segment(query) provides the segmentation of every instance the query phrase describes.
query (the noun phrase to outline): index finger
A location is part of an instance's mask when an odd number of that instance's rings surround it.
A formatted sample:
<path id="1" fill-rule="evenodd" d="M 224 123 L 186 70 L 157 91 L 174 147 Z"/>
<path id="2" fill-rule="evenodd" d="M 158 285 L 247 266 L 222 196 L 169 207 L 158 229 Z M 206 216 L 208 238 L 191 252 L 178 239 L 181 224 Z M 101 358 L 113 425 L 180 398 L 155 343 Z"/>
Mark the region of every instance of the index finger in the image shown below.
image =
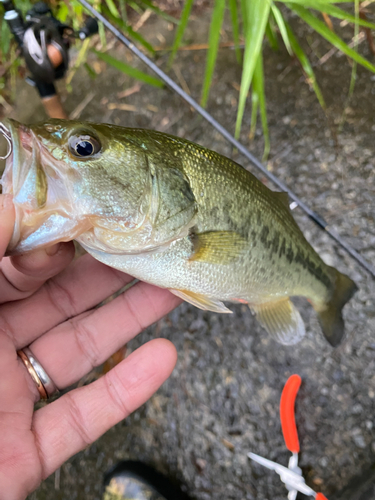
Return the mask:
<path id="1" fill-rule="evenodd" d="M 15 214 L 14 207 L 11 195 L 7 194 L 1 194 L 0 197 L 0 261 L 4 255 L 12 235 L 15 219 Z"/>

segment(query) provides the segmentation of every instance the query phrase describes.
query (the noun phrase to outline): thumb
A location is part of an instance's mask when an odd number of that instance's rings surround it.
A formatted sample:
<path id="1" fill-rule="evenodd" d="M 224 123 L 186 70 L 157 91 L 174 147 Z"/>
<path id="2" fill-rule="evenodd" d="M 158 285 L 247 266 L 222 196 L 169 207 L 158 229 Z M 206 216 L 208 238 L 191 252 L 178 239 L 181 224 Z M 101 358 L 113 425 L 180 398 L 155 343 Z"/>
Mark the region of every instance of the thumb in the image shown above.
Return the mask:
<path id="1" fill-rule="evenodd" d="M 13 206 L 12 196 L 8 194 L 0 194 L 0 261 L 4 255 L 12 235 L 14 226 L 15 219 L 14 204 Z"/>

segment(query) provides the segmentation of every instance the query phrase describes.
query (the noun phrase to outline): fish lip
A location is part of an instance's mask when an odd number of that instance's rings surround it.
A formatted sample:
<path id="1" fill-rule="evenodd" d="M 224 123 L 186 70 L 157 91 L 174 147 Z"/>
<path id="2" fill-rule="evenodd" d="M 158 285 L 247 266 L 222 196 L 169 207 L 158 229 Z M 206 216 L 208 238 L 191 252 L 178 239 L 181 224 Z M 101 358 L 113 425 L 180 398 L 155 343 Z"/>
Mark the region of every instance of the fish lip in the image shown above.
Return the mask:
<path id="1" fill-rule="evenodd" d="M 8 118 L 0 122 L 0 132 L 8 142 L 9 148 L 6 158 L 6 166 L 0 182 L 3 188 L 3 193 L 7 193 L 15 195 L 20 187 L 20 182 L 22 175 L 28 167 L 30 167 L 33 159 L 28 158 L 26 152 L 32 153 L 32 132 L 30 129 L 14 120 Z"/>
<path id="2" fill-rule="evenodd" d="M 26 175 L 35 162 L 35 156 L 33 153 L 36 139 L 31 129 L 10 118 L 5 118 L 0 124 L 0 131 L 8 142 L 10 149 L 6 157 L 6 163 L 4 171 L 0 181 L 3 194 L 9 194 L 13 196 L 15 211 L 16 212 L 14 230 L 5 255 L 13 255 L 21 237 L 22 215 L 22 210 L 16 201 L 17 195 L 22 188 Z"/>

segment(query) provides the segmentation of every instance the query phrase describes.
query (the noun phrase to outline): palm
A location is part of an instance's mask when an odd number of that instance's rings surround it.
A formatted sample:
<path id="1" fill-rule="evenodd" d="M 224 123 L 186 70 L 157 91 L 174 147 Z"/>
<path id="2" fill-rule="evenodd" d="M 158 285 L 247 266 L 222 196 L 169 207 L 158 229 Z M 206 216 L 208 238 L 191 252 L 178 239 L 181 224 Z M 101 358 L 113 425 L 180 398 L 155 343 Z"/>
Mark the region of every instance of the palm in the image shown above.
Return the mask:
<path id="1" fill-rule="evenodd" d="M 71 244 L 64 244 L 54 256 L 48 257 L 44 251 L 11 260 L 6 258 L 1 261 L 0 279 L 0 491 L 5 492 L 7 500 L 21 500 L 68 458 L 91 443 L 112 426 L 133 411 L 151 396 L 170 374 L 176 361 L 175 349 L 171 343 L 163 339 L 154 340 L 141 347 L 104 376 L 90 385 L 71 391 L 55 401 L 34 412 L 34 405 L 40 396 L 29 374 L 15 352 L 28 345 L 58 387 L 62 389 L 74 383 L 94 367 L 100 365 L 114 352 L 143 329 L 164 315 L 180 302 L 168 292 L 143 283 L 139 283 L 100 309 L 92 309 L 95 305 L 130 281 L 131 277 L 100 264 L 87 255 L 70 264 L 64 271 L 43 284 L 50 276 L 54 276 L 70 262 L 74 252 Z M 4 251 L 11 233 L 12 219 L 8 213 L 8 219 L 0 215 L 0 258 Z"/>

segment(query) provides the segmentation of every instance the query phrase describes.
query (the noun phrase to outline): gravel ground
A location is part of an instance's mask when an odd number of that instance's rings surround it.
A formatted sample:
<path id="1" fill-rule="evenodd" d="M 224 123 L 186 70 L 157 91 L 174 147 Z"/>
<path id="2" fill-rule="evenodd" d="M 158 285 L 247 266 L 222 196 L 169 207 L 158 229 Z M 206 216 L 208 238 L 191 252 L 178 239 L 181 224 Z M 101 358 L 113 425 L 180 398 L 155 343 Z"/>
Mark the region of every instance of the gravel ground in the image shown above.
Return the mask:
<path id="1" fill-rule="evenodd" d="M 196 500 L 236 499 L 281 500 L 286 498 L 286 491 L 276 475 L 248 462 L 247 453 L 251 451 L 286 465 L 289 455 L 283 442 L 278 411 L 280 394 L 287 377 L 294 372 L 302 375 L 303 383 L 297 398 L 296 416 L 301 446 L 300 463 L 308 484 L 331 498 L 341 499 L 351 479 L 372 468 L 375 462 L 375 312 L 374 303 L 375 281 L 297 208 L 294 215 L 308 239 L 327 262 L 350 275 L 358 284 L 359 292 L 345 309 L 347 336 L 341 346 L 334 350 L 323 340 L 314 311 L 302 300 L 297 300 L 308 330 L 305 339 L 295 347 L 279 346 L 264 333 L 245 306 L 231 306 L 232 316 L 203 312 L 185 303 L 129 344 L 129 351 L 155 337 L 166 337 L 174 343 L 179 353 L 179 361 L 173 374 L 153 398 L 138 411 L 112 429 L 94 444 L 62 466 L 58 476 L 51 476 L 29 500 L 81 499 L 96 500 L 101 496 L 101 475 L 120 459 L 139 459 L 178 479 Z M 265 51 L 266 88 L 272 149 L 268 166 L 370 262 L 375 260 L 374 143 L 375 119 L 374 76 L 359 67 L 355 93 L 342 131 L 336 140 L 329 125 L 339 121 L 349 86 L 350 67 L 346 58 L 334 55 L 323 65 L 315 65 L 328 108 L 328 121 L 295 63 L 283 52 Z M 187 138 L 233 158 L 257 174 L 223 139 L 172 92 L 146 87 L 126 98 L 119 98 L 118 93 L 135 84 L 126 77 L 101 64 L 102 72 L 93 83 L 84 72 L 79 71 L 73 80 L 74 94 L 66 96 L 65 107 L 71 113 L 91 91 L 94 97 L 80 114 L 80 118 L 156 129 Z M 234 129 L 238 92 L 232 84 L 241 78 L 233 51 L 222 49 L 208 109 L 229 131 Z M 188 86 L 192 95 L 199 98 L 205 58 L 205 51 L 180 52 L 170 76 Z M 24 106 L 34 91 L 21 83 L 14 116 L 26 122 L 43 118 L 43 109 Z M 169 42 L 173 35 L 167 24 L 150 17 L 146 30 Z M 324 43 L 305 30 L 300 33 L 314 51 L 314 62 L 329 50 Z M 207 37 L 207 18 L 201 14 L 191 26 L 190 33 L 196 43 Z M 260 158 L 263 146 L 261 134 L 259 130 L 249 148 Z M 249 110 L 245 118 L 242 141 L 248 145 Z M 133 104 L 137 112 L 126 112 L 115 108 L 120 103 Z M 115 45 L 117 56 L 133 62 L 123 48 Z M 364 43 L 360 50 L 368 57 L 367 48 Z M 162 56 L 159 64 L 166 65 Z"/>

